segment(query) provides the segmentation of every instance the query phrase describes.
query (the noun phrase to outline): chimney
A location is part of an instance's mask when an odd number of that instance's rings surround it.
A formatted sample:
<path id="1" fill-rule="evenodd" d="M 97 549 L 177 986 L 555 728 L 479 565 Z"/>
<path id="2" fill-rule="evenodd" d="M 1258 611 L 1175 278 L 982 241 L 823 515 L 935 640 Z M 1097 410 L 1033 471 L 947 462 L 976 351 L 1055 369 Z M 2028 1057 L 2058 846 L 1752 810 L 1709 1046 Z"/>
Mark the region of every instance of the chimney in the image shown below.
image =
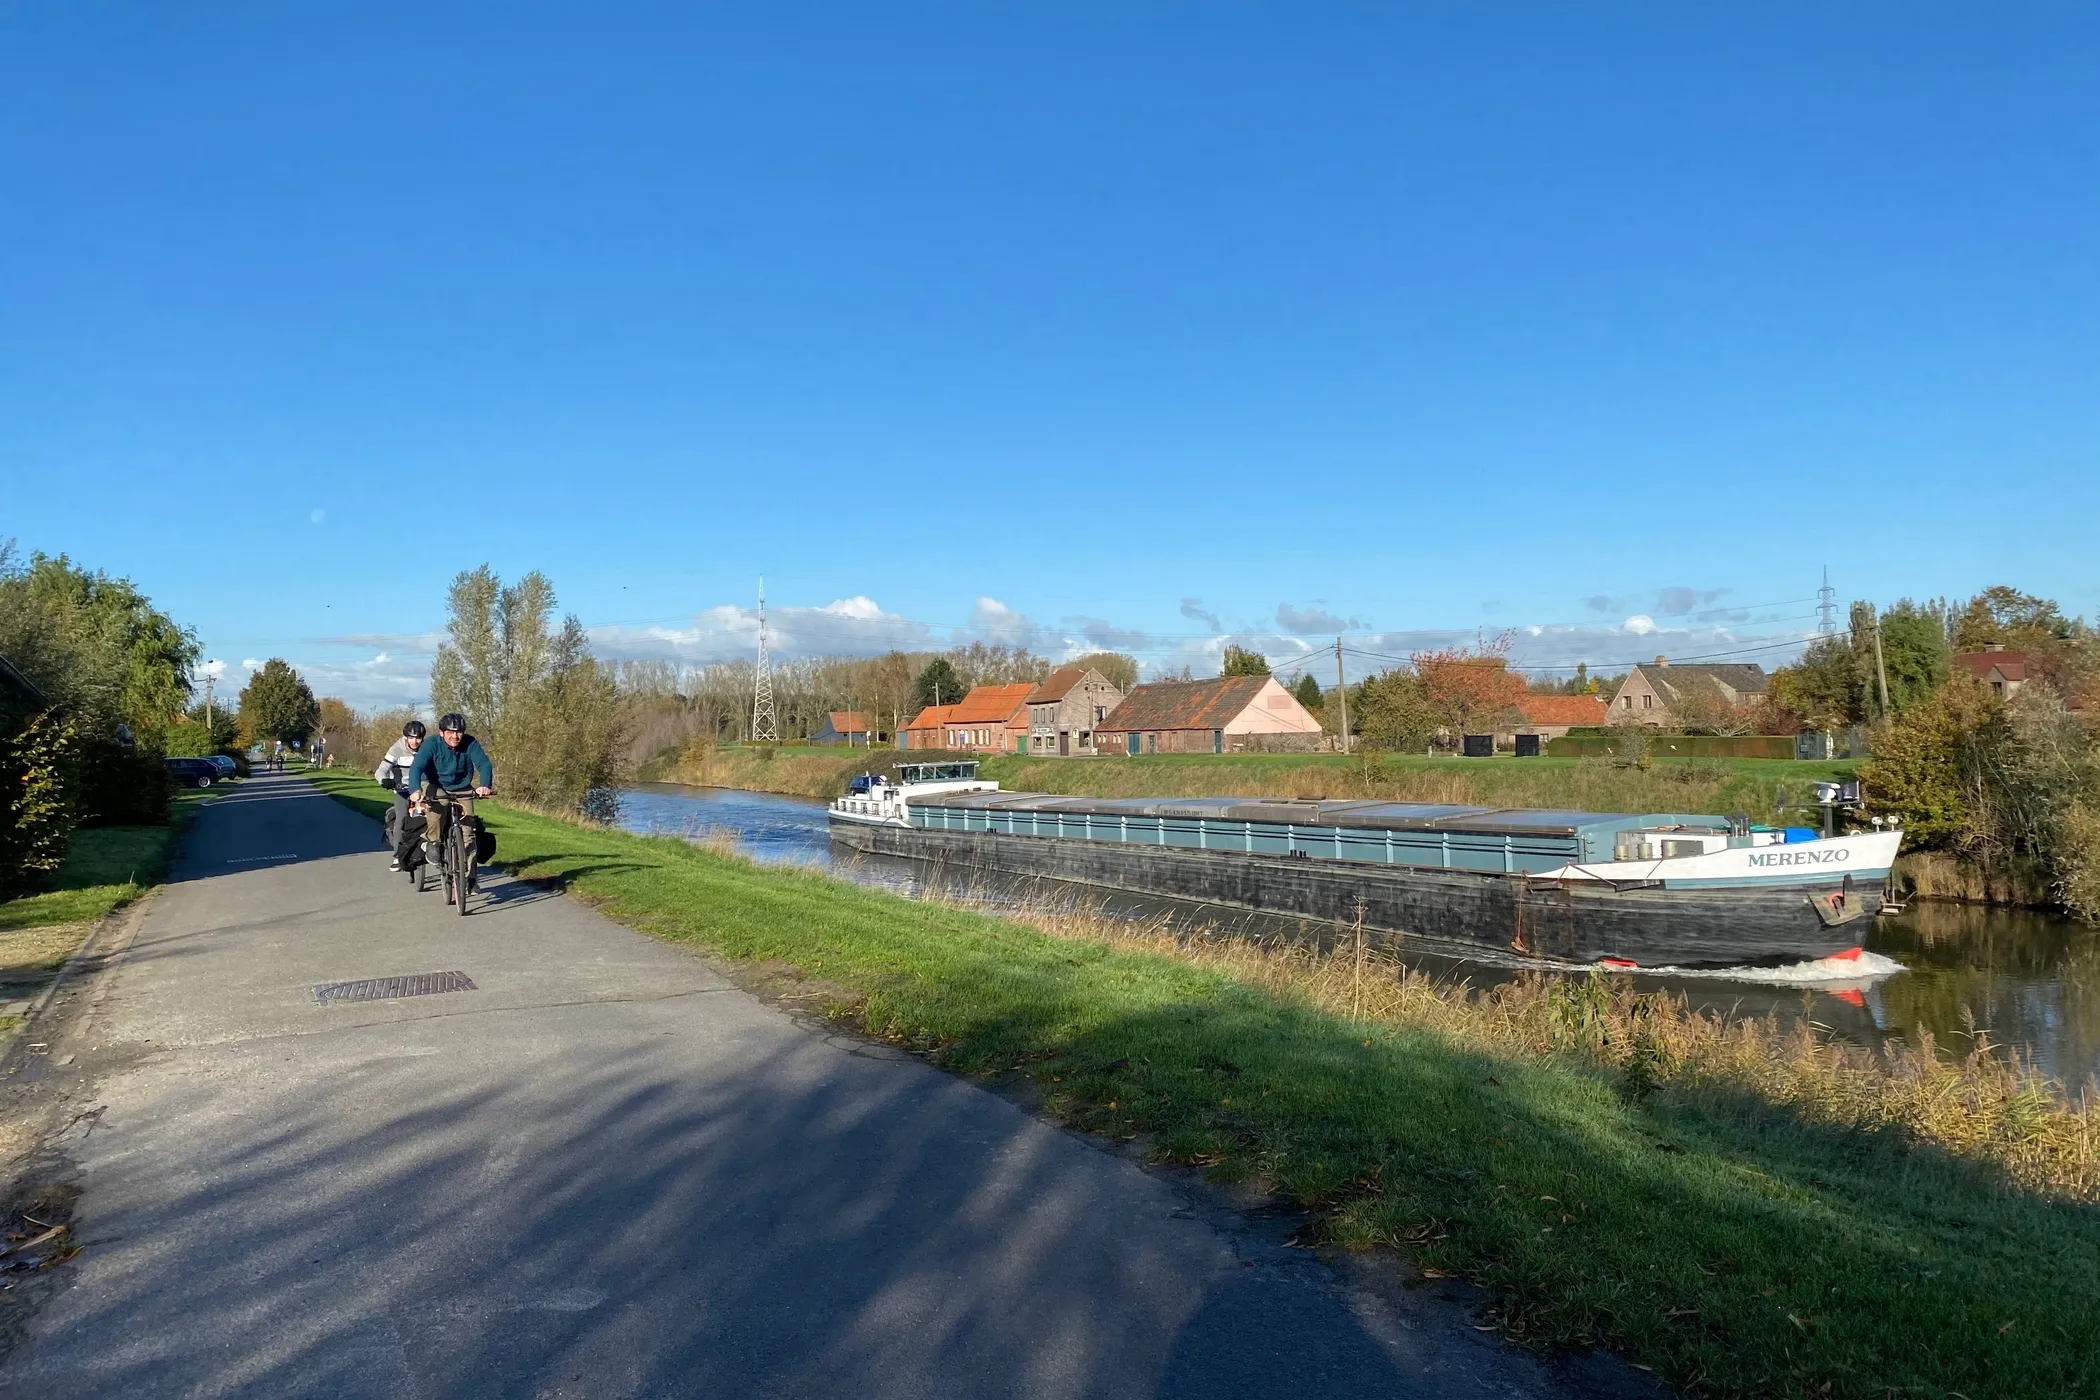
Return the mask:
<path id="1" fill-rule="evenodd" d="M 1660 668 L 1667 668 L 1669 664 L 1667 657 L 1659 654 L 1655 659 L 1654 664 Z"/>
<path id="2" fill-rule="evenodd" d="M 1987 642 L 1983 644 L 1983 651 L 1988 652 L 1999 652 L 2004 650 L 2004 645 L 2000 642 Z"/>

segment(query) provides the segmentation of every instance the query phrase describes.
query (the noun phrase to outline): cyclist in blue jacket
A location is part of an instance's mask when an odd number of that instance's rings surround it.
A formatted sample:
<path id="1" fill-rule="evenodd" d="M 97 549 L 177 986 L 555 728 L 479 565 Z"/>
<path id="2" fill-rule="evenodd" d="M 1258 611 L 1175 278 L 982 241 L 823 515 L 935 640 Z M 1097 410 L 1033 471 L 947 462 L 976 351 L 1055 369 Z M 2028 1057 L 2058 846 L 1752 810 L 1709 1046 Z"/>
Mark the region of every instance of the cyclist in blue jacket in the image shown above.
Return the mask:
<path id="1" fill-rule="evenodd" d="M 444 715 L 439 722 L 440 745 L 422 744 L 408 770 L 406 783 L 411 792 L 412 814 L 435 818 L 424 824 L 432 861 L 445 838 L 449 819 L 449 803 L 437 799 L 448 796 L 460 798 L 467 815 L 473 815 L 473 799 L 493 795 L 493 767 L 486 752 L 475 737 L 467 732 L 463 716 L 455 712 Z M 404 820 L 396 855 L 397 863 L 406 865 L 416 833 L 408 829 L 413 823 Z"/>

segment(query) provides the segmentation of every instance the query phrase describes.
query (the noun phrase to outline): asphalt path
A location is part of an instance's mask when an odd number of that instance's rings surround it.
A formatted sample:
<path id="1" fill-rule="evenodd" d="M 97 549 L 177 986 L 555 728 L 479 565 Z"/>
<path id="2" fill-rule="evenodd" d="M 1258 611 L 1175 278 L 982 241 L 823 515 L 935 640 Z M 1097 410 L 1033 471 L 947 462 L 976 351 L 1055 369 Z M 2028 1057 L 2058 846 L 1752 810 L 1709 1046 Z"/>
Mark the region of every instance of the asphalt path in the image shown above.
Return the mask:
<path id="1" fill-rule="evenodd" d="M 1194 1189 L 1036 1119 L 1005 1099 L 898 1053 L 805 1025 L 747 995 L 697 957 L 622 929 L 574 900 L 497 876 L 469 918 L 387 872 L 375 825 L 289 776 L 252 779 L 201 813 L 174 881 L 150 899 L 98 988 L 71 1073 L 93 1108 L 66 1146 L 82 1189 L 70 1278 L 0 1369 L 0 1393 L 50 1400 L 107 1396 L 550 1397 L 1482 1397 L 1593 1394 L 1591 1381 L 1473 1331 L 1463 1307 L 1366 1287 Z M 475 990 L 345 1005 L 317 1002 L 318 984 L 438 971 L 464 971 Z"/>

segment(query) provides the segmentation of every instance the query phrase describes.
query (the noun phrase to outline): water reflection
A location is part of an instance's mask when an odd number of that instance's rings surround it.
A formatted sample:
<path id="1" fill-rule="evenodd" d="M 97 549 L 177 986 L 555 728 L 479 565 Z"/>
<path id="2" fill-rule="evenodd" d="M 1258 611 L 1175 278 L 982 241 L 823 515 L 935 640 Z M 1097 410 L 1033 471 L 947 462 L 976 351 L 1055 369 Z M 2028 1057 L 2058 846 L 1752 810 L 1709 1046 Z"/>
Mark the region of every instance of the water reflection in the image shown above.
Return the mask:
<path id="1" fill-rule="evenodd" d="M 2043 915 L 1917 902 L 1902 916 L 1877 920 L 1866 947 L 1902 965 L 1898 975 L 1793 987 L 1719 977 L 1635 976 L 1639 986 L 1685 994 L 1693 1005 L 1730 1014 L 1802 1018 L 1863 1045 L 1928 1030 L 1945 1051 L 1964 1054 L 1983 1033 L 1992 1044 L 2016 1048 L 2044 1072 L 2075 1086 L 2100 1075 L 2100 937 L 2090 928 Z M 827 867 L 848 878 L 904 894 L 954 890 L 938 871 L 915 862 L 860 858 L 834 863 L 824 804 L 811 800 L 734 790 L 651 783 L 624 793 L 622 825 L 635 831 L 703 839 L 719 832 L 757 860 Z M 1004 885 L 972 876 L 967 894 L 994 904 L 1066 899 L 1129 918 L 1172 917 L 1265 937 L 1321 938 L 1323 930 L 1301 921 L 1042 882 Z M 1409 963 L 1441 976 L 1488 986 L 1519 974 L 1520 968 L 1475 958 L 1410 951 Z"/>

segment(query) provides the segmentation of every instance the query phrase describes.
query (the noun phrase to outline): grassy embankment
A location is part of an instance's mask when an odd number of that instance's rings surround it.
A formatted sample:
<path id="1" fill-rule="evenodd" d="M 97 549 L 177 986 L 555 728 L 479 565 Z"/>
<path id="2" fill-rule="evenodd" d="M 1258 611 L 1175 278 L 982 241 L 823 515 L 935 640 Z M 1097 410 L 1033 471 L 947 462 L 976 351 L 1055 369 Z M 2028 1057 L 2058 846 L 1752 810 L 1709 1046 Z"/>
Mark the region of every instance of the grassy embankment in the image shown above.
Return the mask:
<path id="1" fill-rule="evenodd" d="M 0 1005 L 36 997 L 84 941 L 96 922 L 138 897 L 164 875 L 182 829 L 201 804 L 225 788 L 207 791 L 179 790 L 167 826 L 84 828 L 75 831 L 51 890 L 0 902 Z M 20 1018 L 0 1015 L 0 1036 L 12 1031 Z"/>
<path id="2" fill-rule="evenodd" d="M 1392 754 L 1373 759 L 1333 754 L 1165 755 L 1071 759 L 962 755 L 981 759 L 983 775 L 1012 790 L 1110 797 L 1228 795 L 1383 799 L 1586 810 L 1721 813 L 1744 809 L 1760 820 L 1773 819 L 1778 787 L 1786 786 L 1795 801 L 1807 797 L 1809 782 L 1852 776 L 1853 764 L 1760 759 L 1660 759 L 1645 769 L 1618 766 L 1609 759 L 1471 759 Z M 900 751 L 783 746 L 774 751 L 742 746 L 698 746 L 646 768 L 646 775 L 669 781 L 770 791 L 829 799 L 842 793 L 853 776 L 923 758 Z"/>
<path id="3" fill-rule="evenodd" d="M 1330 1241 L 1403 1250 L 1426 1272 L 1463 1274 L 1489 1289 L 1491 1319 L 1510 1335 L 1545 1346 L 1607 1342 L 1699 1395 L 2100 1397 L 2100 1183 L 2093 1118 L 1986 1060 L 1942 1067 L 1927 1053 L 1884 1062 L 1759 1027 L 1731 1029 L 1602 983 L 1534 984 L 1476 997 L 1355 958 L 1197 941 L 1075 917 L 1025 922 L 873 892 L 809 872 L 766 868 L 669 838 L 641 838 L 507 809 L 489 806 L 503 864 L 525 877 L 555 880 L 635 929 L 749 963 L 792 969 L 830 997 L 833 1014 L 962 1073 L 1026 1075 L 1063 1122 L 1116 1137 L 1143 1136 L 1156 1158 L 1263 1183 L 1310 1208 Z M 383 804 L 357 776 L 320 775 L 322 788 L 376 816 Z"/>

